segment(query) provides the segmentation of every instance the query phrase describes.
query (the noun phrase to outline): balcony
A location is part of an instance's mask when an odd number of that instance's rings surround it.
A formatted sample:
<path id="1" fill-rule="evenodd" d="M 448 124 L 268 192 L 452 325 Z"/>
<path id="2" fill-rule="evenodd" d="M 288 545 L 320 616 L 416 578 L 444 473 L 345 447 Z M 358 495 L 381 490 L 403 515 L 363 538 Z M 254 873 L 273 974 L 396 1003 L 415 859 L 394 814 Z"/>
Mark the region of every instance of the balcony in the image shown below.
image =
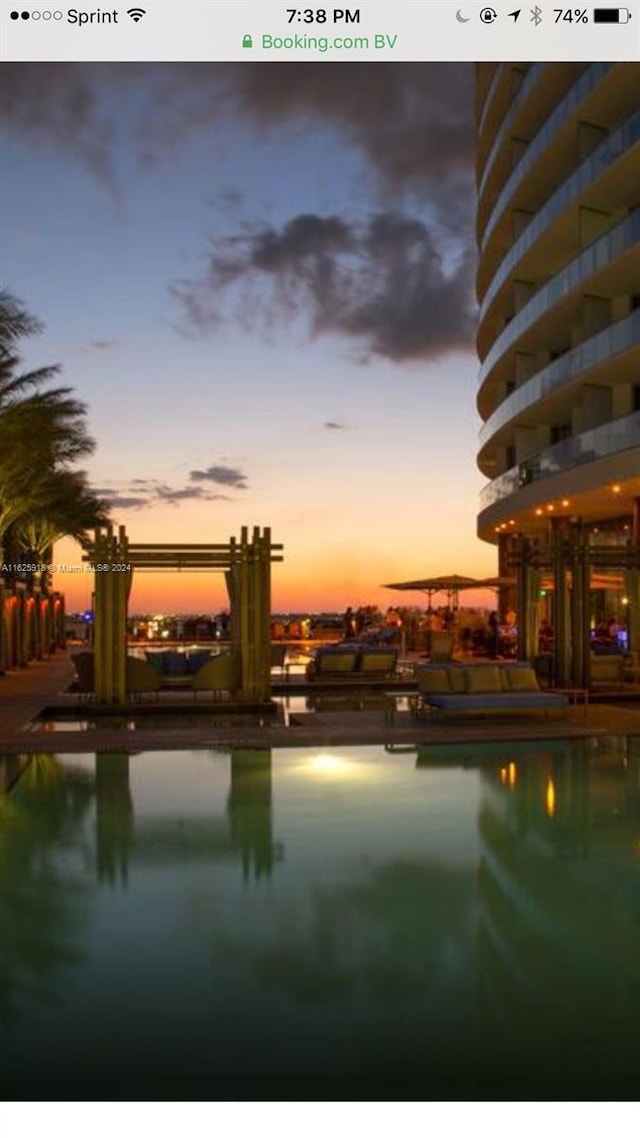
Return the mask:
<path id="1" fill-rule="evenodd" d="M 567 211 L 572 208 L 577 209 L 585 193 L 605 173 L 640 141 L 640 110 L 604 140 L 563 184 L 558 188 L 538 211 L 502 260 L 486 292 L 481 305 L 480 322 L 484 321 L 491 306 L 500 290 L 514 273 L 519 264 L 545 233 Z"/>
<path id="2" fill-rule="evenodd" d="M 567 439 L 530 458 L 496 478 L 483 489 L 480 495 L 480 510 L 483 511 L 522 489 L 526 485 L 539 482 L 582 465 L 608 457 L 629 449 L 637 449 L 640 436 L 640 411 L 634 413 Z"/>
<path id="3" fill-rule="evenodd" d="M 480 368 L 479 383 L 483 384 L 496 364 L 530 327 L 574 292 L 583 288 L 597 274 L 611 265 L 640 242 L 640 206 L 629 215 L 590 245 L 542 287 L 534 295 L 513 318 L 494 342 Z M 621 293 L 625 290 L 620 287 L 617 291 Z"/>
<path id="4" fill-rule="evenodd" d="M 541 80 L 547 64 L 536 63 L 531 65 L 520 87 L 512 101 L 508 113 L 502 122 L 496 134 L 486 161 L 478 188 L 478 195 L 481 199 L 491 172 L 495 158 L 501 147 L 518 110 L 531 94 L 537 84 Z M 501 64 L 495 74 L 484 105 L 483 112 L 478 132 L 479 136 L 482 137 L 493 98 L 498 85 L 504 75 L 504 64 Z"/>
<path id="5" fill-rule="evenodd" d="M 542 126 L 518 163 L 502 189 L 493 208 L 482 237 L 481 250 L 485 250 L 492 233 L 521 182 L 528 177 L 533 167 L 540 159 L 546 149 L 558 133 L 579 110 L 581 105 L 595 87 L 603 80 L 615 64 L 609 63 L 595 63 L 588 66 Z"/>
<path id="6" fill-rule="evenodd" d="M 483 425 L 479 434 L 480 450 L 489 443 L 498 431 L 532 407 L 602 364 L 634 348 L 640 347 L 640 310 L 637 310 L 590 338 L 546 367 L 510 394 Z"/>

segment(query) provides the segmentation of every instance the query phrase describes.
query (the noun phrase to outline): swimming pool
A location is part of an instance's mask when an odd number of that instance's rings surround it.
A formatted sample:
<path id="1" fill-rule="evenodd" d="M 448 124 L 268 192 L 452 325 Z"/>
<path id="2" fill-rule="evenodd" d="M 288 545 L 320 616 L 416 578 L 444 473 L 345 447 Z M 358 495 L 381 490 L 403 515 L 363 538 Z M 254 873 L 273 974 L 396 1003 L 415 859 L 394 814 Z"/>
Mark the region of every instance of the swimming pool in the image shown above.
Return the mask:
<path id="1" fill-rule="evenodd" d="M 377 746 L 259 750 L 223 749 L 35 755 L 0 801 L 0 1094 L 5 1099 L 568 1099 L 637 1097 L 637 1028 L 640 1010 L 640 737 L 612 738 L 398 748 Z"/>

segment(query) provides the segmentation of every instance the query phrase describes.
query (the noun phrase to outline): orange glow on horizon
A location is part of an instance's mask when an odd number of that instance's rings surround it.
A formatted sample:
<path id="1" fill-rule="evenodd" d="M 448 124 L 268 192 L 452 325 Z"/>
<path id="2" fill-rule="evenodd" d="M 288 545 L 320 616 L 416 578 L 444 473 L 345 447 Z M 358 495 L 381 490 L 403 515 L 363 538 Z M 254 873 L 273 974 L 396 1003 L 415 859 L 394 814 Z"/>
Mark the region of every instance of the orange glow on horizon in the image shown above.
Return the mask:
<path id="1" fill-rule="evenodd" d="M 284 544 L 284 561 L 272 565 L 272 612 L 342 612 L 347 606 L 376 605 L 383 610 L 392 607 L 426 608 L 429 600 L 424 592 L 392 590 L 384 587 L 384 582 L 410 580 L 426 576 L 454 572 L 481 578 L 496 575 L 496 548 L 474 539 L 449 548 L 446 562 L 441 561 L 443 546 L 430 544 L 426 554 L 421 537 L 405 552 L 390 530 L 387 538 L 372 533 L 370 547 L 348 546 L 334 538 L 328 538 L 310 548 L 295 533 L 291 541 L 274 532 L 274 540 Z M 128 609 L 131 614 L 156 611 L 190 613 L 216 613 L 229 608 L 229 602 L 223 572 L 134 572 Z M 90 609 L 94 582 L 93 574 L 81 560 L 81 552 L 75 543 L 66 539 L 57 545 L 54 562 L 63 569 L 54 574 L 53 587 L 64 595 L 67 612 Z M 495 592 L 484 589 L 460 594 L 461 607 L 495 608 Z M 434 607 L 447 605 L 446 594 L 435 594 L 433 600 Z M 151 540 L 151 535 L 141 534 L 140 540 Z M 204 540 L 197 532 L 190 540 Z"/>

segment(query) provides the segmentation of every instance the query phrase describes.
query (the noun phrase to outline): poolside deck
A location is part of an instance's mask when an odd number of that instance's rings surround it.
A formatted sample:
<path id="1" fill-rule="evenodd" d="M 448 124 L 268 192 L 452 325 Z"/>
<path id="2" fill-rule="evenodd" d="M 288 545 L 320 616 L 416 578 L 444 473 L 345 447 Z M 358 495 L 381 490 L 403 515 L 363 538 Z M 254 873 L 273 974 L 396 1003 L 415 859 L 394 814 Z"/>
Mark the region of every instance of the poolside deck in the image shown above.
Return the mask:
<path id="1" fill-rule="evenodd" d="M 88 730 L 78 730 L 77 725 L 49 732 L 29 730 L 29 725 L 46 707 L 62 713 L 83 709 L 76 696 L 68 691 L 74 672 L 66 651 L 49 660 L 30 664 L 27 668 L 0 675 L 0 755 L 23 754 L 53 750 L 61 752 L 88 752 L 130 749 L 174 749 L 178 746 L 201 747 L 211 746 L 294 747 L 387 743 L 394 744 L 521 740 L 593 735 L 640 734 L 640 686 L 627 684 L 621 692 L 603 691 L 603 703 L 597 693 L 585 712 L 582 707 L 570 707 L 566 719 L 502 719 L 486 721 L 442 722 L 413 718 L 408 710 L 399 710 L 391 718 L 377 700 L 361 708 L 340 707 L 310 711 L 297 711 L 286 717 L 252 715 L 230 724 L 232 708 L 222 717 L 202 700 L 195 704 L 191 692 L 162 692 L 159 701 L 144 700 L 149 723 L 139 730 L 124 730 L 106 721 Z M 274 688 L 299 692 L 305 688 L 301 677 L 289 684 L 276 681 Z M 156 727 L 152 719 L 165 713 L 172 717 Z M 140 703 L 128 710 L 140 712 Z M 389 689 L 399 690 L 394 682 Z"/>

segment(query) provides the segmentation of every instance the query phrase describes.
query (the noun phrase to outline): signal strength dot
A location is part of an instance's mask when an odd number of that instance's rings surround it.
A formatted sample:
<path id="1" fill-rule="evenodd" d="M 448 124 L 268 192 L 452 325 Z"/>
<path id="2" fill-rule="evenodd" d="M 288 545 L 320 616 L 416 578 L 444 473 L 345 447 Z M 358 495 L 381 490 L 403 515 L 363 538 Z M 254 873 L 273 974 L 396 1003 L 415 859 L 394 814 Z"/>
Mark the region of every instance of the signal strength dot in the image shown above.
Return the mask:
<path id="1" fill-rule="evenodd" d="M 127 11 L 127 13 L 137 24 L 147 12 L 143 8 L 132 8 Z"/>

